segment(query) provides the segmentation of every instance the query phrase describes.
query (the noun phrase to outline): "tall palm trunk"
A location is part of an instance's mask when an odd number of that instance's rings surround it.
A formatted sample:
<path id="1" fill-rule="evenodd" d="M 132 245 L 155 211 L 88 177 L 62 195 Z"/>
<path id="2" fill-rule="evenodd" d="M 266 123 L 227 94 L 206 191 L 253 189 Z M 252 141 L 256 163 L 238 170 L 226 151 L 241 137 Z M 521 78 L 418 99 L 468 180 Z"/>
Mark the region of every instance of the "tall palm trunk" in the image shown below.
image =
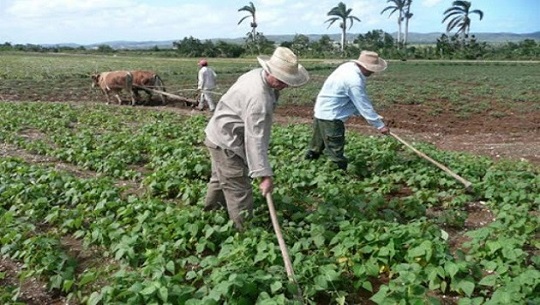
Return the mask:
<path id="1" fill-rule="evenodd" d="M 402 19 L 403 21 L 401 10 L 400 12 L 398 22 L 398 31 L 397 35 L 398 49 L 401 47 L 402 42 L 401 38 L 402 28 Z"/>
<path id="2" fill-rule="evenodd" d="M 405 46 L 407 44 L 408 38 L 408 32 L 409 24 L 410 14 L 407 12 L 405 16 L 405 28 L 404 32 L 403 45 Z"/>
<path id="3" fill-rule="evenodd" d="M 405 27 L 403 44 L 406 45 L 408 40 L 408 35 L 409 23 L 410 17 L 411 19 L 413 15 L 414 14 L 410 13 L 410 9 L 412 2 L 412 0 L 408 0 L 405 7 L 404 17 L 405 21 Z"/>
<path id="4" fill-rule="evenodd" d="M 341 24 L 342 31 L 341 38 L 341 51 L 343 55 L 346 41 L 346 24 L 345 22 Z"/>

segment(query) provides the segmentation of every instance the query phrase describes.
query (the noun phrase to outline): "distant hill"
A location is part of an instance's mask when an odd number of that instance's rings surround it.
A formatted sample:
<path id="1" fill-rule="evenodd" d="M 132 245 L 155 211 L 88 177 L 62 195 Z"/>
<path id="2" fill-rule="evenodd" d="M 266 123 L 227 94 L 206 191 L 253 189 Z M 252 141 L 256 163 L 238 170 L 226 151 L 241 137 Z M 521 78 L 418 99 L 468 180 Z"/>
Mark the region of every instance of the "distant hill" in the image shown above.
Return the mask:
<path id="1" fill-rule="evenodd" d="M 49 44 L 43 46 L 64 46 L 75 47 L 83 46 L 86 48 L 96 48 L 101 45 L 107 45 L 114 49 L 149 49 L 157 46 L 159 49 L 173 48 L 173 42 L 183 39 L 180 38 L 176 40 L 156 41 L 112 41 L 86 45 L 72 44 Z M 509 33 L 471 33 L 471 35 L 475 35 L 478 41 L 496 44 L 510 42 L 519 42 L 527 39 L 531 39 L 540 42 L 540 31 L 536 32 L 523 34 Z M 408 35 L 408 44 L 434 44 L 443 33 L 438 32 L 428 33 L 418 33 L 410 32 Z M 285 41 L 292 41 L 296 35 L 291 34 L 289 35 L 266 35 L 266 38 L 279 44 Z M 243 44 L 244 40 L 243 36 L 238 38 L 220 38 L 208 39 L 215 42 L 222 41 L 229 43 Z M 318 41 L 324 34 L 306 34 L 311 41 Z M 333 40 L 338 41 L 341 39 L 339 34 L 326 34 Z M 349 33 L 348 38 L 352 40 L 357 37 L 360 33 Z M 398 33 L 392 33 L 395 39 Z M 202 39 L 204 42 L 206 39 Z"/>

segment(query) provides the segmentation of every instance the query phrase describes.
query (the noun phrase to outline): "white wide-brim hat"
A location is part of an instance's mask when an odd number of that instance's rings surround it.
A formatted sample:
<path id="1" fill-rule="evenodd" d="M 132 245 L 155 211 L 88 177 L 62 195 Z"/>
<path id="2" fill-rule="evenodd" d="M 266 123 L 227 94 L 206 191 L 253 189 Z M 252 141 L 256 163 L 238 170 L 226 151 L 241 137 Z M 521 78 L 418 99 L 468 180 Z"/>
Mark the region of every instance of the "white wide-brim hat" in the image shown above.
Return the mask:
<path id="1" fill-rule="evenodd" d="M 298 63 L 297 56 L 289 49 L 285 47 L 277 47 L 271 57 L 265 55 L 261 55 L 257 57 L 260 64 L 264 70 L 289 86 L 294 87 L 301 86 L 309 81 L 309 74 L 305 68 L 300 64 Z"/>
<path id="2" fill-rule="evenodd" d="M 358 60 L 353 60 L 357 63 L 366 69 L 373 72 L 380 72 L 384 71 L 387 67 L 387 62 L 381 58 L 379 56 L 376 52 L 368 51 L 362 51 L 360 55 Z"/>

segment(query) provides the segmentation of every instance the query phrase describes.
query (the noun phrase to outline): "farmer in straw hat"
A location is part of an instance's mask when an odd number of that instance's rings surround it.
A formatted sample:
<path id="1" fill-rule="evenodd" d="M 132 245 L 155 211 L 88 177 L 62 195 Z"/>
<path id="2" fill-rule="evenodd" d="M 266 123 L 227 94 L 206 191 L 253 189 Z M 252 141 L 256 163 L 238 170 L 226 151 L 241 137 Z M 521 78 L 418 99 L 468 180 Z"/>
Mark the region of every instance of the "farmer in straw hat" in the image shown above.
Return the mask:
<path id="1" fill-rule="evenodd" d="M 205 144 L 208 148 L 211 156 L 212 172 L 205 201 L 205 210 L 213 210 L 225 206 L 238 231 L 243 230 L 245 218 L 252 215 L 253 207 L 253 198 L 251 180 L 255 179 L 259 181 L 259 188 L 264 196 L 273 191 L 273 173 L 268 158 L 268 150 L 274 109 L 277 103 L 280 90 L 289 87 L 295 87 L 303 85 L 309 80 L 309 75 L 305 68 L 298 63 L 297 57 L 290 49 L 283 47 L 278 47 L 271 57 L 261 55 L 257 58 L 262 68 L 256 68 L 242 75 L 238 79 L 221 98 L 205 130 L 206 135 Z"/>
<path id="2" fill-rule="evenodd" d="M 324 83 L 317 97 L 314 109 L 313 136 L 307 152 L 305 158 L 309 160 L 317 159 L 323 153 L 341 169 L 347 170 L 348 159 L 344 156 L 345 134 L 344 122 L 353 115 L 361 115 L 369 123 L 376 128 L 383 134 L 389 134 L 390 130 L 384 123 L 374 109 L 366 91 L 366 84 L 367 78 L 374 73 L 384 71 L 387 67 L 387 62 L 379 57 L 377 53 L 369 51 L 362 51 L 358 60 L 353 60 L 342 64 L 330 74 Z"/>

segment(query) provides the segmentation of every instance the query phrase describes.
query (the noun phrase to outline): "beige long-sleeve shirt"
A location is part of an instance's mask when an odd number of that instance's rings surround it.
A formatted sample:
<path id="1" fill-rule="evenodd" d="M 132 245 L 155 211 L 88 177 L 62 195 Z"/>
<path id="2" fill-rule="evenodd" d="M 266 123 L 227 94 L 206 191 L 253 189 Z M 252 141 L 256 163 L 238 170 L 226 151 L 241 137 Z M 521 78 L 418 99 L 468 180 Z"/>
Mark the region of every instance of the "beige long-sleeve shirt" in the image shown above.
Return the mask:
<path id="1" fill-rule="evenodd" d="M 268 159 L 268 151 L 274 110 L 279 96 L 279 92 L 270 87 L 263 76 L 263 69 L 259 68 L 250 71 L 242 75 L 238 79 L 221 98 L 212 117 L 205 130 L 207 140 L 221 148 L 231 150 L 245 160 L 249 170 L 249 174 L 252 178 L 268 176 L 272 176 L 273 172 Z"/>

